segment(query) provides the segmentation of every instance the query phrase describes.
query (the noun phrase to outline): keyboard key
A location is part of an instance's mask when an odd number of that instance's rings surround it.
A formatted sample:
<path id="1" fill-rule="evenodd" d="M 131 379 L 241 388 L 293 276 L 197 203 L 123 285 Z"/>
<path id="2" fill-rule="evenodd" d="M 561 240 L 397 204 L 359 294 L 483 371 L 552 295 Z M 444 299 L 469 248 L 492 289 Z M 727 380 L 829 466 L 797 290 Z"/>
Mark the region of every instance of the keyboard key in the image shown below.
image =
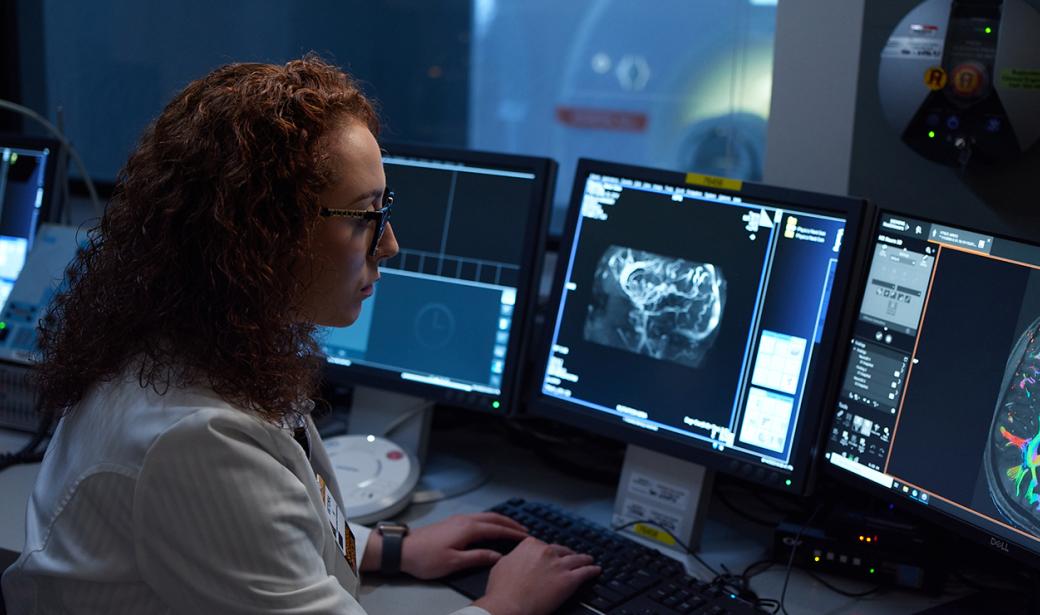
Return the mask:
<path id="1" fill-rule="evenodd" d="M 591 600 L 588 604 L 594 608 L 601 610 L 607 610 L 614 604 L 606 600 L 601 597 L 596 597 Z"/>
<path id="2" fill-rule="evenodd" d="M 624 600 L 627 597 L 623 594 L 603 585 L 597 585 L 592 588 L 592 592 L 597 596 L 607 601 L 611 604 L 617 604 Z"/>

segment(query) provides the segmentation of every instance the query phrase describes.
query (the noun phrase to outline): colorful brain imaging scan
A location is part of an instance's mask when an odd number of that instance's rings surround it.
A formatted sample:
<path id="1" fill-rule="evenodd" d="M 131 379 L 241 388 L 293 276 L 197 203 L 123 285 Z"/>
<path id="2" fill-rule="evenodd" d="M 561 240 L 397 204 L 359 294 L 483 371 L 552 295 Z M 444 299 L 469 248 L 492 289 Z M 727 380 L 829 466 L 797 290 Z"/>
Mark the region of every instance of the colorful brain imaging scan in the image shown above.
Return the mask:
<path id="1" fill-rule="evenodd" d="M 614 245 L 605 250 L 597 265 L 592 300 L 585 323 L 584 336 L 585 340 L 695 368 L 700 366 L 716 338 L 726 299 L 726 282 L 720 269 L 713 264 L 688 261 Z"/>
<path id="2" fill-rule="evenodd" d="M 1038 474 L 1040 463 L 1040 367 L 1040 317 L 1023 332 L 1008 358 L 1002 390 L 997 403 L 985 455 L 989 492 L 996 507 L 1009 523 L 1035 535 L 1040 535 L 1040 486 Z"/>

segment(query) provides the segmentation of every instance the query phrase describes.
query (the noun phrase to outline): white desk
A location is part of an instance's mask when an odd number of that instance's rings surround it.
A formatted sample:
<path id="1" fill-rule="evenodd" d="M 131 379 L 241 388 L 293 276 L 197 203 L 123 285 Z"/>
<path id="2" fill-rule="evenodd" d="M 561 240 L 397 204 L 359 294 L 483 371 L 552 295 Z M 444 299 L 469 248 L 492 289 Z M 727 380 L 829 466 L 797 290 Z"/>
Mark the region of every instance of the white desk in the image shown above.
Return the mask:
<path id="1" fill-rule="evenodd" d="M 398 517 L 414 526 L 427 524 L 457 513 L 481 511 L 512 497 L 550 502 L 604 525 L 609 525 L 614 492 L 612 487 L 576 478 L 549 467 L 533 452 L 511 445 L 502 437 L 458 429 L 434 433 L 431 444 L 434 448 L 462 455 L 491 469 L 491 479 L 478 489 L 453 499 L 411 507 Z M 938 598 L 902 590 L 887 590 L 863 599 L 852 599 L 835 594 L 795 568 L 792 573 L 785 604 L 790 614 L 824 614 L 889 615 L 910 614 L 964 595 L 951 593 Z M 403 579 L 383 580 L 374 575 L 366 577 L 361 592 L 361 602 L 372 615 L 428 613 L 448 613 L 467 604 L 469 600 L 444 585 Z M 712 505 L 699 555 L 714 567 L 723 564 L 737 571 L 767 555 L 771 538 L 768 530 L 746 522 L 719 505 Z M 38 465 L 22 465 L 0 472 L 0 548 L 19 552 L 24 542 L 24 512 L 27 499 L 38 470 Z M 785 571 L 781 565 L 753 578 L 751 586 L 761 597 L 779 598 Z M 27 439 L 25 435 L 0 431 L 0 450 L 15 450 Z M 870 586 L 834 576 L 830 581 L 851 591 L 866 590 Z M 709 574 L 689 557 L 686 569 L 705 579 Z"/>

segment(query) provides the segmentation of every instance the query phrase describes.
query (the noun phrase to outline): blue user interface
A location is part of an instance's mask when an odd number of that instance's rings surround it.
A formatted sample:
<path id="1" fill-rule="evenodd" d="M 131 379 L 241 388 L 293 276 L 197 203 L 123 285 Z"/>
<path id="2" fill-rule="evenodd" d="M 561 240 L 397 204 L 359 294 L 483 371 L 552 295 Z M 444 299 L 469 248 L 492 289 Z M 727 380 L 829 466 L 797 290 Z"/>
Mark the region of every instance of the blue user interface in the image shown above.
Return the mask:
<path id="1" fill-rule="evenodd" d="M 397 199 L 391 223 L 401 247 L 399 254 L 385 263 L 373 296 L 365 302 L 358 322 L 347 328 L 325 330 L 323 348 L 330 363 L 381 370 L 410 382 L 493 396 L 501 394 L 522 273 L 525 235 L 536 186 L 536 174 L 493 166 L 401 156 L 384 156 L 387 183 Z"/>

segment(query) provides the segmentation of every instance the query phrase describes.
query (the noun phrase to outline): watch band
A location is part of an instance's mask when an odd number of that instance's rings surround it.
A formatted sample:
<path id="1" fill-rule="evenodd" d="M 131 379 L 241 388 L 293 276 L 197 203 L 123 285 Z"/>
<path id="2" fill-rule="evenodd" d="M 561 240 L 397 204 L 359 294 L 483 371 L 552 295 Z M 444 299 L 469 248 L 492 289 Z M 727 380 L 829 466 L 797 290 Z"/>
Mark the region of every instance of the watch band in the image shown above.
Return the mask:
<path id="1" fill-rule="evenodd" d="M 400 573 L 403 540 L 408 532 L 408 526 L 402 523 L 382 521 L 377 526 L 377 531 L 382 535 L 382 559 L 380 569 L 383 574 L 390 575 L 395 575 Z"/>

